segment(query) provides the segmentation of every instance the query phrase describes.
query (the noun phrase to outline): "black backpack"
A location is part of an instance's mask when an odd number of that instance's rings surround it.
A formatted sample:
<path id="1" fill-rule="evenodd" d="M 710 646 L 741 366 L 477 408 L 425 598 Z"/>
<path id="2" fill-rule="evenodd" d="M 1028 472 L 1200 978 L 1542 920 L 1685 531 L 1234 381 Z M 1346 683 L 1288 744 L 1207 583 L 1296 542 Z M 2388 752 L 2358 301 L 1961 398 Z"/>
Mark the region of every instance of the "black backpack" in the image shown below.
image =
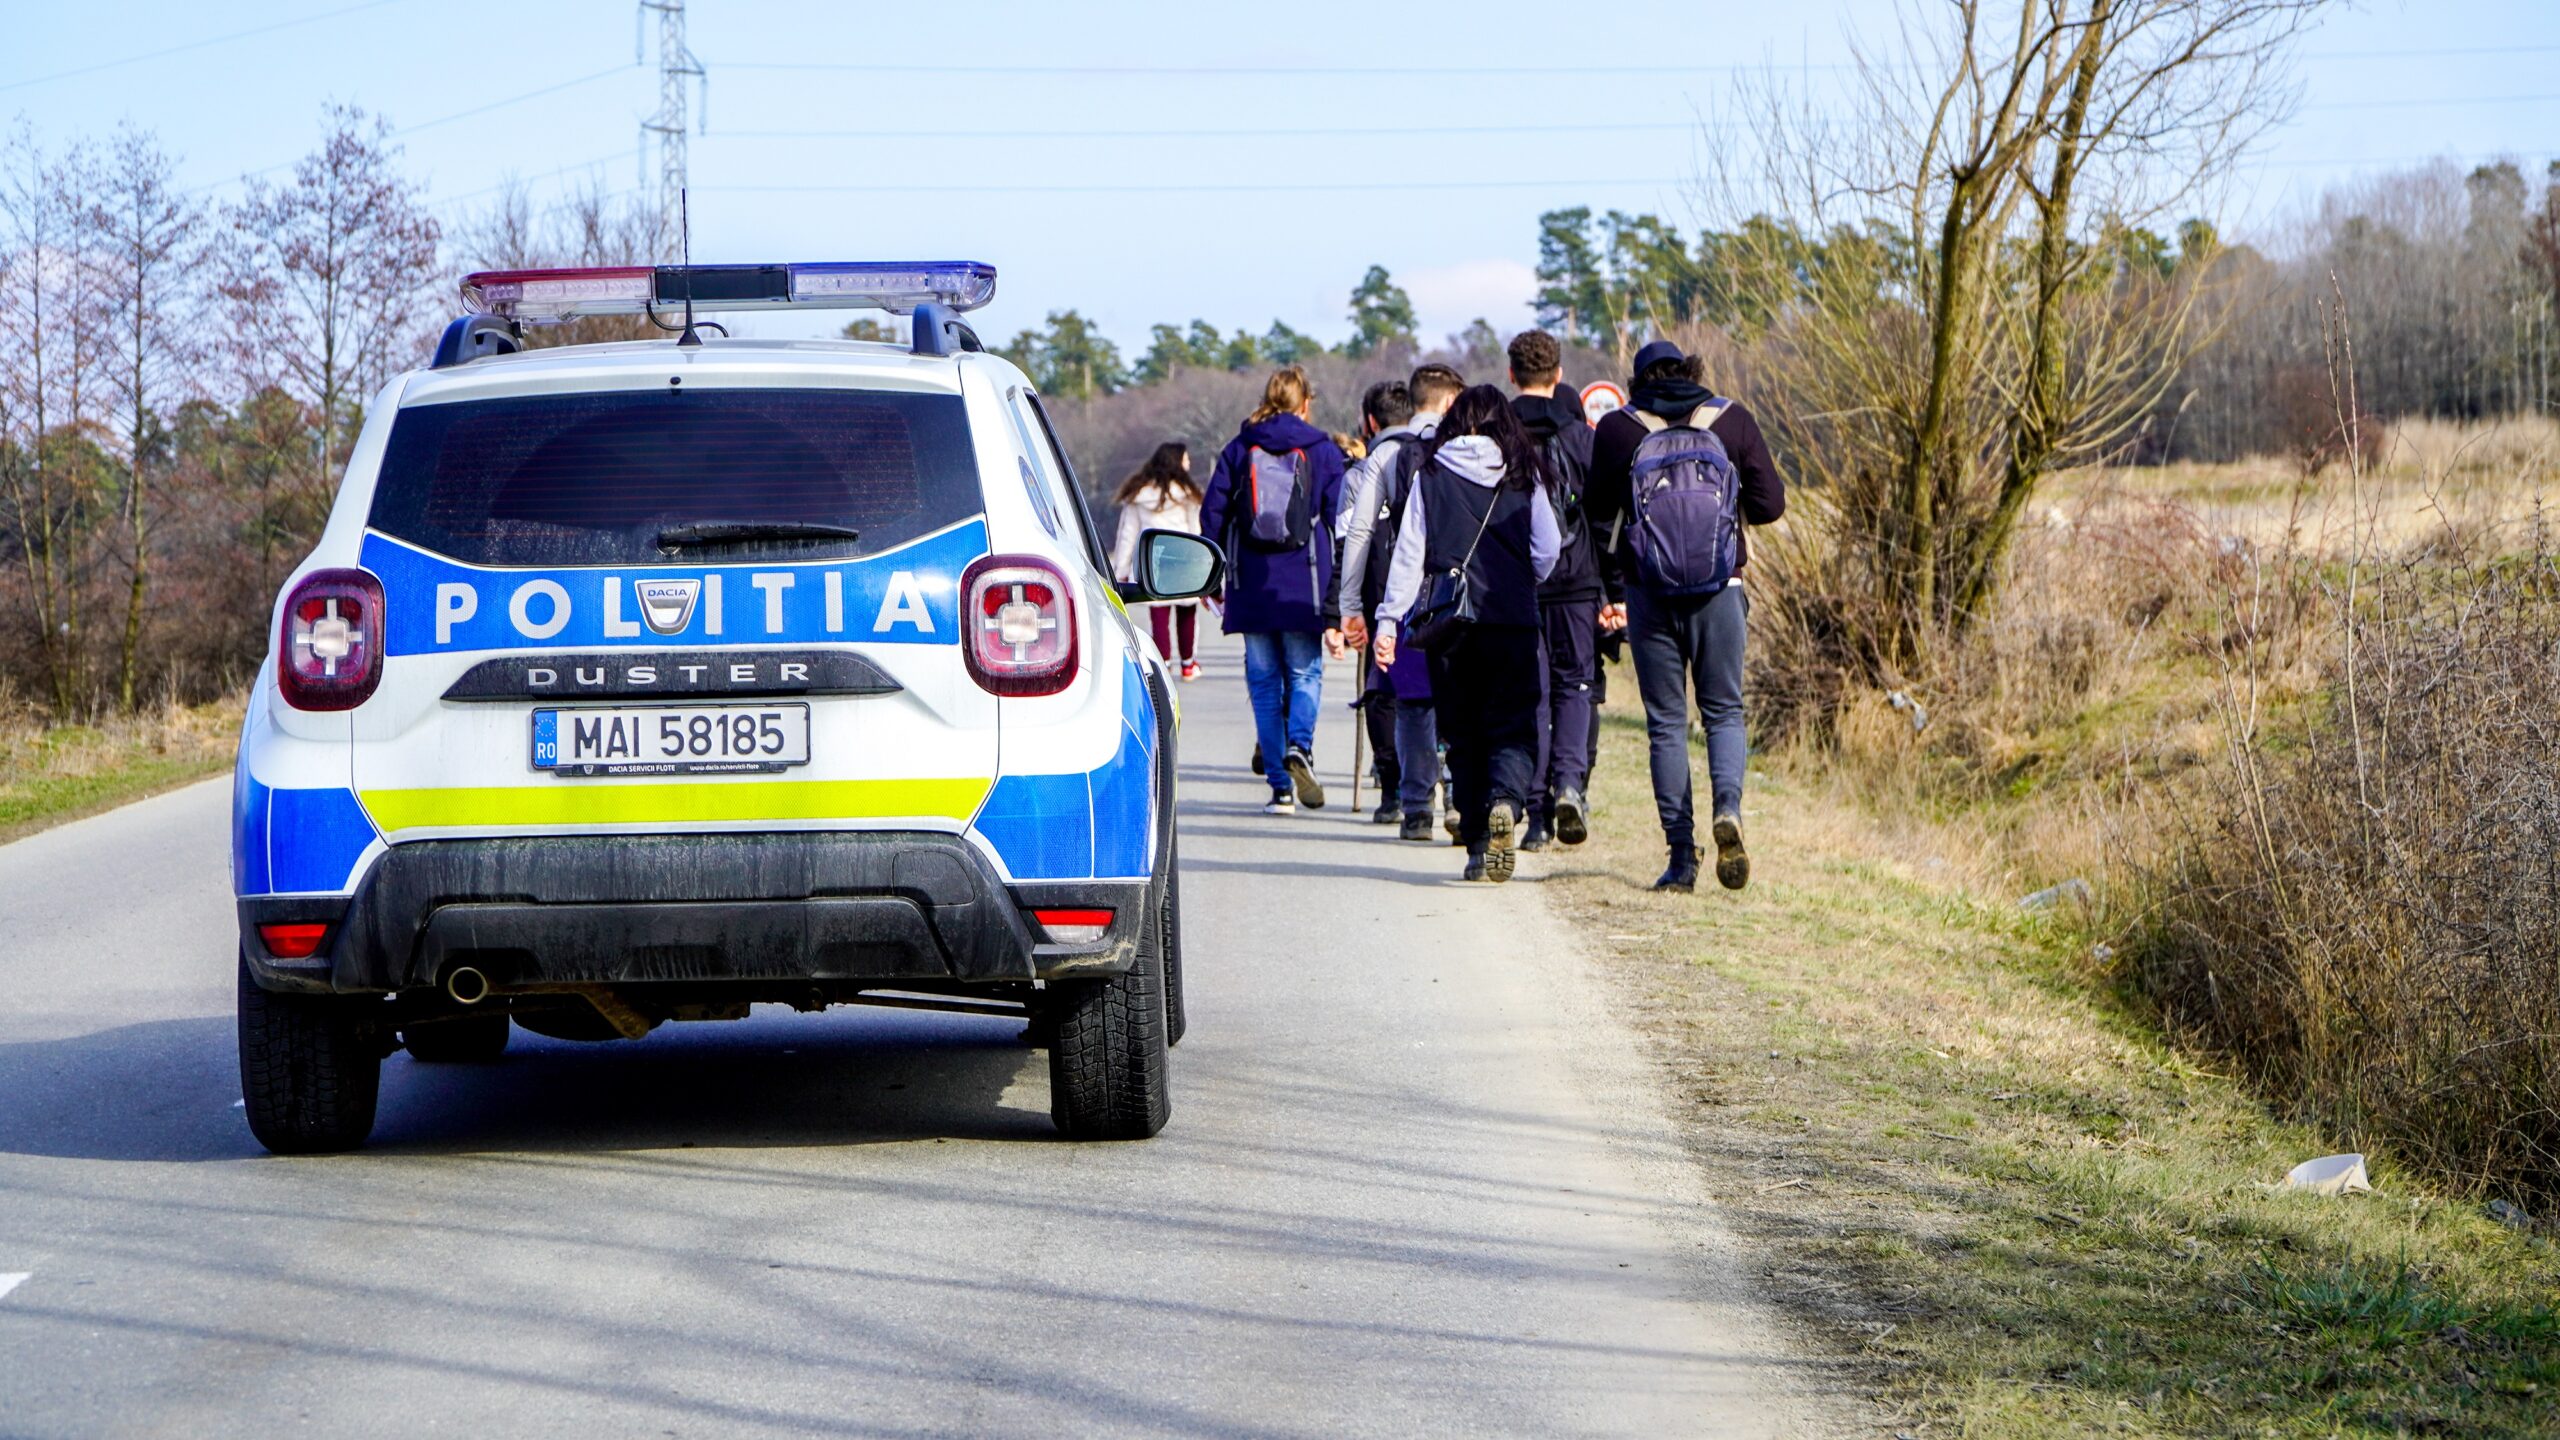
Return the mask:
<path id="1" fill-rule="evenodd" d="M 1560 534 L 1562 552 L 1569 554 L 1582 543 L 1586 527 L 1583 505 L 1588 473 L 1582 462 L 1572 458 L 1563 442 L 1564 435 L 1560 432 L 1549 437 L 1541 446 L 1541 457 L 1552 483 L 1550 495 Z"/>

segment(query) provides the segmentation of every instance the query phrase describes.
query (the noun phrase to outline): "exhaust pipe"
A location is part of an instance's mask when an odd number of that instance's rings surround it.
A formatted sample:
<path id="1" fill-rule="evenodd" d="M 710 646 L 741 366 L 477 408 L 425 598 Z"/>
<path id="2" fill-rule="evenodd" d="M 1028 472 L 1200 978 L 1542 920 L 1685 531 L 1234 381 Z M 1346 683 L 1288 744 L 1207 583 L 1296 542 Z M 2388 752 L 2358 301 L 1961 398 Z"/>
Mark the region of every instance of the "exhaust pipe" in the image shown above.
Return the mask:
<path id="1" fill-rule="evenodd" d="M 476 968 L 468 966 L 457 966 L 448 973 L 443 986 L 449 997 L 458 1004 L 468 1006 L 477 1004 L 489 995 L 490 987 L 486 976 Z"/>

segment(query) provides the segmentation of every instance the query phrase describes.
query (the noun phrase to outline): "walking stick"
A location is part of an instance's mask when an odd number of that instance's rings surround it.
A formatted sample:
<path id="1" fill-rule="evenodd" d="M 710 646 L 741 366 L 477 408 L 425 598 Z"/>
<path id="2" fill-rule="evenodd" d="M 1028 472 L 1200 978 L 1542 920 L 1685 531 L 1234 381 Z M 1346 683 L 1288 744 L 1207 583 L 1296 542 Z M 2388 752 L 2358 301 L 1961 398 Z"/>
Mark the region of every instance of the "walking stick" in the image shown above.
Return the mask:
<path id="1" fill-rule="evenodd" d="M 1362 781 L 1367 768 L 1366 753 L 1366 707 L 1370 697 L 1365 693 L 1350 706 L 1354 710 L 1355 733 L 1354 760 L 1351 781 L 1350 809 L 1355 816 L 1360 812 Z"/>

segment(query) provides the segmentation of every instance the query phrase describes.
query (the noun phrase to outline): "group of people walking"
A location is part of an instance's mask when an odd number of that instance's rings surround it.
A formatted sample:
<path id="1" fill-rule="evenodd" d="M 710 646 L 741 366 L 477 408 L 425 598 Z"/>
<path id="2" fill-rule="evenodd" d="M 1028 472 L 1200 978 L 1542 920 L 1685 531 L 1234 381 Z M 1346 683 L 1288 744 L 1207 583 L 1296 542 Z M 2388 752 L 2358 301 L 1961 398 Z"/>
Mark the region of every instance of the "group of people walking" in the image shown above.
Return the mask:
<path id="1" fill-rule="evenodd" d="M 1654 888 L 1693 891 L 1702 869 L 1687 742 L 1692 697 L 1708 736 L 1709 836 L 1719 883 L 1739 890 L 1750 872 L 1742 831 L 1746 527 L 1780 519 L 1785 490 L 1750 410 L 1709 390 L 1699 361 L 1660 339 L 1637 351 L 1626 405 L 1591 422 L 1579 391 L 1563 382 L 1560 342 L 1535 329 L 1509 343 L 1509 391 L 1432 362 L 1365 392 L 1359 437 L 1329 435 L 1313 423 L 1314 390 L 1302 368 L 1283 367 L 1200 487 L 1179 444 L 1166 444 L 1120 491 L 1122 565 L 1144 528 L 1197 528 L 1230 555 L 1221 624 L 1243 640 L 1268 814 L 1324 805 L 1313 754 L 1326 657 L 1361 654 L 1360 718 L 1375 749 L 1382 802 L 1373 817 L 1409 841 L 1434 842 L 1444 826 L 1466 850 L 1465 878 L 1502 883 L 1513 876 L 1518 851 L 1586 841 L 1605 648 L 1626 647 L 1647 715 L 1651 780 L 1670 859 Z M 1159 650 L 1195 677 L 1194 614 L 1163 609 L 1154 620 Z"/>

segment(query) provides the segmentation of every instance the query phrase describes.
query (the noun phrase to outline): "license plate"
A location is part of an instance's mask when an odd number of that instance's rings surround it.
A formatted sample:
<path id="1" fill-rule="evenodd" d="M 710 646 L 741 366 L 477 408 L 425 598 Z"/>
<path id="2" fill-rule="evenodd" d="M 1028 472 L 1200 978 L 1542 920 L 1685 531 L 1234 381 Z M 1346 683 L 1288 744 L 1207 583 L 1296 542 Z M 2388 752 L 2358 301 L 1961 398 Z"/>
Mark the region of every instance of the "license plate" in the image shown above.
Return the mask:
<path id="1" fill-rule="evenodd" d="M 532 764 L 535 769 L 578 775 L 610 775 L 771 771 L 809 763 L 809 708 L 804 702 L 760 705 L 633 706 L 535 710 L 532 716 Z"/>

